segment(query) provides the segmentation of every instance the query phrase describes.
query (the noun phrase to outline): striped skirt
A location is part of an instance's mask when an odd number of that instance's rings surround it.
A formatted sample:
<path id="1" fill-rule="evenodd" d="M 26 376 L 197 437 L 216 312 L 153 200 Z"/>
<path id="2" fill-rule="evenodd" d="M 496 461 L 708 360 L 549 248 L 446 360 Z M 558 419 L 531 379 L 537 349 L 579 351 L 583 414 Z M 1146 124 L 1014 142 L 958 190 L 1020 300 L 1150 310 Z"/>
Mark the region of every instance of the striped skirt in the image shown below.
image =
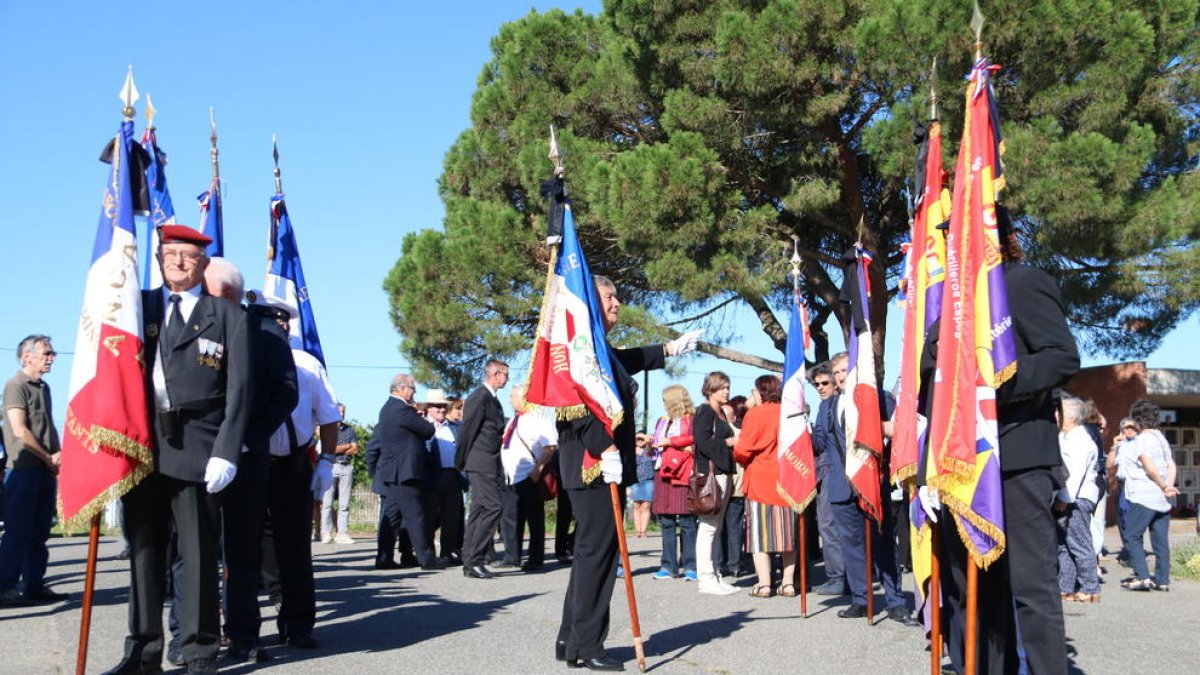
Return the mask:
<path id="1" fill-rule="evenodd" d="M 796 536 L 797 516 L 790 507 L 766 504 L 746 499 L 747 525 L 746 534 L 747 550 L 752 553 L 793 551 L 796 547 Z"/>

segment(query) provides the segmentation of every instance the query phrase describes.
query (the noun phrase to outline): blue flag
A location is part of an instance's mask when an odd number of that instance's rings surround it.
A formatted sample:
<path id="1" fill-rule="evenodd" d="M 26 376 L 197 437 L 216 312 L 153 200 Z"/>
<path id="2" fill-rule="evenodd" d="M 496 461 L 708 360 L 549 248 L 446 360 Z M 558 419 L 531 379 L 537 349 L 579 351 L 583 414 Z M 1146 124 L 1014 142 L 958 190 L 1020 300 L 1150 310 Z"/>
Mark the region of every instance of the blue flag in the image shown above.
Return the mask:
<path id="1" fill-rule="evenodd" d="M 148 243 L 143 260 L 143 288 L 154 288 L 162 285 L 161 270 L 155 258 L 158 247 L 158 228 L 163 225 L 175 223 L 175 214 L 167 183 L 165 171 L 167 156 L 158 146 L 154 127 L 147 127 L 143 133 L 142 146 L 150 157 L 145 172 L 150 211 L 147 220 L 147 229 Z"/>
<path id="2" fill-rule="evenodd" d="M 215 177 L 209 190 L 203 193 L 197 197 L 202 214 L 200 231 L 213 239 L 207 248 L 208 257 L 223 257 L 223 220 L 219 178 Z"/>
<path id="3" fill-rule="evenodd" d="M 271 200 L 271 233 L 268 252 L 269 266 L 263 291 L 266 296 L 278 299 L 297 309 L 299 319 L 291 322 L 290 335 L 293 347 L 299 347 L 316 358 L 325 366 L 325 361 L 310 301 L 294 231 L 287 212 L 283 194 L 276 194 Z"/>

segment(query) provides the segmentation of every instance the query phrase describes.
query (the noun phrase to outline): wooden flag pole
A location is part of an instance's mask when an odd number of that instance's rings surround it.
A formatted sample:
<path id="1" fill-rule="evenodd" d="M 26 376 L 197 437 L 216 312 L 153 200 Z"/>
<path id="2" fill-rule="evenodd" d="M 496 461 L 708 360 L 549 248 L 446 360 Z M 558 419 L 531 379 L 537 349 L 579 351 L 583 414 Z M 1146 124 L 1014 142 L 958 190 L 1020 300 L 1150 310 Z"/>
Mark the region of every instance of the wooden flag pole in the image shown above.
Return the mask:
<path id="1" fill-rule="evenodd" d="M 864 514 L 865 553 L 866 567 L 866 597 L 867 607 L 866 618 L 869 625 L 873 624 L 873 600 L 874 596 L 873 589 L 873 553 L 872 548 L 871 525 L 870 517 Z"/>
<path id="2" fill-rule="evenodd" d="M 615 526 L 617 533 L 621 563 L 625 572 L 624 577 L 636 658 L 640 672 L 645 672 L 646 668 L 644 648 L 642 640 L 635 593 L 633 583 L 633 571 L 630 565 L 619 494 L 616 483 L 609 484 Z"/>
<path id="3" fill-rule="evenodd" d="M 964 657 L 964 675 L 975 675 L 977 659 L 978 623 L 978 565 L 968 558 L 967 563 L 967 588 L 966 619 Z"/>
<path id="4" fill-rule="evenodd" d="M 807 618 L 807 562 L 808 558 L 807 541 L 806 514 L 802 512 L 799 516 L 799 537 L 798 558 L 797 563 L 799 567 L 799 581 L 800 609 L 802 618 Z"/>
<path id="5" fill-rule="evenodd" d="M 927 598 L 930 609 L 930 619 L 931 623 L 930 632 L 931 675 L 941 675 L 942 641 L 941 610 L 940 603 L 940 562 L 938 556 L 938 537 L 936 523 L 930 523 L 931 549 L 930 572 L 930 581 Z"/>
<path id="6" fill-rule="evenodd" d="M 86 668 L 88 645 L 90 633 L 91 617 L 95 581 L 99 531 L 100 515 L 98 514 L 92 517 L 90 528 L 85 577 L 85 581 L 77 658 L 76 675 L 84 675 Z"/>

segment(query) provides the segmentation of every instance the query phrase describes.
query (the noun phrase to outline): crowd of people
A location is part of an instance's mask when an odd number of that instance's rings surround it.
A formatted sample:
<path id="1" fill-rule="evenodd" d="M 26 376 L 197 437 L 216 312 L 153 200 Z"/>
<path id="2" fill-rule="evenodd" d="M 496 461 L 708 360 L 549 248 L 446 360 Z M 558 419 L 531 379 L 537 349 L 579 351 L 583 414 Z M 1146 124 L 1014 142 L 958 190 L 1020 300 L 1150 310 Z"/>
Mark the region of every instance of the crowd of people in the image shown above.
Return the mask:
<path id="1" fill-rule="evenodd" d="M 165 286 L 144 293 L 147 378 L 154 434 L 156 469 L 122 498 L 130 571 L 129 630 L 123 659 L 109 674 L 159 673 L 163 656 L 193 673 L 214 673 L 220 648 L 237 661 L 265 662 L 258 597 L 264 591 L 276 602 L 279 643 L 303 650 L 317 647 L 312 543 L 351 544 L 349 510 L 354 457 L 362 452 L 381 502 L 375 568 L 460 568 L 467 579 L 491 580 L 499 567 L 532 573 L 546 565 L 546 502 L 556 503 L 553 555 L 571 568 L 554 655 L 569 666 L 605 671 L 624 668 L 604 650 L 614 578 L 622 577 L 607 485 L 616 485 L 629 500 L 634 537 L 646 538 L 657 522 L 662 556 L 652 579 L 694 582 L 697 593 L 720 596 L 739 592 L 735 578 L 753 575 L 752 599 L 801 594 L 798 566 L 823 560 L 824 578 L 815 593 L 850 598 L 839 618 L 862 618 L 868 613 L 867 537 L 888 620 L 919 627 L 901 587 L 908 556 L 905 491 L 871 528 L 846 473 L 846 353 L 807 371 L 818 398 L 808 412 L 819 479 L 808 560 L 801 562 L 798 516 L 777 491 L 781 387 L 778 375 L 759 376 L 746 394 L 732 397 L 730 377 L 718 371 L 705 376 L 696 404 L 686 387 L 671 384 L 662 391 L 664 416 L 650 429 L 637 431 L 632 413 L 612 427 L 588 413 L 565 419 L 526 401 L 526 384 L 512 386 L 508 417 L 499 399 L 509 380 L 509 365 L 495 358 L 485 364 L 480 385 L 463 400 L 433 388 L 420 401 L 412 374 L 394 376 L 370 441 L 362 449 L 320 361 L 288 342 L 295 309 L 245 288 L 234 265 L 204 253 L 207 237 L 185 226 L 167 226 L 159 250 Z M 1005 509 L 1039 524 L 1009 536 L 1011 563 L 987 572 L 994 580 L 981 602 L 1007 602 L 1026 593 L 1040 601 L 1055 569 L 1061 602 L 1099 602 L 1105 501 L 1115 478 L 1122 551 L 1133 573 L 1120 584 L 1133 591 L 1170 590 L 1167 529 L 1176 470 L 1153 402 L 1135 402 L 1107 454 L 1100 451 L 1106 422 L 1093 403 L 1057 389 L 1078 364 L 1073 343 L 1058 342 L 1059 364 L 1042 360 L 1042 377 L 1000 398 L 1001 434 L 1039 435 L 1004 457 Z M 4 388 L 4 441 L 11 463 L 5 484 L 5 532 L 0 544 L 0 604 L 11 606 L 63 601 L 44 581 L 60 448 L 45 376 L 55 360 L 50 338 L 32 334 L 18 345 L 19 371 Z M 613 351 L 614 384 L 623 403 L 633 411 L 636 389 L 631 376 L 695 348 L 697 333 L 667 343 Z M 943 516 L 948 642 L 960 641 L 961 544 Z M 1052 672 L 1063 642 L 1046 646 L 1041 635 L 1024 635 L 1023 648 L 1035 672 Z M 620 302 L 611 280 L 595 278 L 606 330 L 614 327 Z M 1062 632 L 1062 616 L 1041 605 L 1028 625 L 1048 625 L 1050 638 Z M 716 503 L 700 511 L 694 501 L 694 477 L 715 486 Z M 989 640 L 985 669 L 1009 662 L 1009 642 Z M 894 399 L 884 391 L 881 410 L 888 436 Z M 1148 531 L 1157 566 L 1151 576 L 1142 541 Z M 168 636 L 160 616 L 166 599 L 173 598 Z M 1057 547 L 1026 551 L 1057 536 Z M 893 490 L 883 470 L 881 493 Z"/>

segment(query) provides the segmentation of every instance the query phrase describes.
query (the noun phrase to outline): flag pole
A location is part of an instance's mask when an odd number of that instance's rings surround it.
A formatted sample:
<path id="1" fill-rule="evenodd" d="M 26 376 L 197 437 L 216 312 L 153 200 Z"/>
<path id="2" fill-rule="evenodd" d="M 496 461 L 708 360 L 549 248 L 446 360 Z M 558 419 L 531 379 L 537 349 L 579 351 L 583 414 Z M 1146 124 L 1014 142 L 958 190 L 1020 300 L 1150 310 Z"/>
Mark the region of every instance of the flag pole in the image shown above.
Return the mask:
<path id="1" fill-rule="evenodd" d="M 94 591 L 98 545 L 100 514 L 96 514 L 91 520 L 87 553 L 85 577 L 80 626 L 80 634 L 77 654 L 76 675 L 85 675 L 88 645 L 90 636 L 91 616 L 94 598 Z M 134 80 L 132 66 L 130 65 L 127 72 L 127 76 L 119 96 L 123 103 L 122 114 L 125 121 L 132 121 L 137 113 L 133 107 L 139 96 Z M 121 159 L 114 153 L 114 164 Z"/>
<path id="2" fill-rule="evenodd" d="M 964 643 L 964 675 L 975 675 L 977 662 L 978 628 L 978 577 L 979 567 L 977 562 L 968 554 L 967 566 L 966 613 Z M 975 34 L 975 62 L 981 61 L 983 48 L 982 31 L 985 21 L 979 6 L 978 0 L 973 1 L 973 12 L 970 24 Z"/>
<path id="3" fill-rule="evenodd" d="M 931 523 L 929 527 L 931 540 L 930 551 L 930 579 L 927 599 L 930 609 L 930 643 L 931 675 L 939 675 L 941 671 L 942 641 L 940 582 L 939 538 L 936 525 Z M 938 95 L 937 82 L 938 78 L 937 61 L 936 55 L 931 61 L 930 82 L 930 122 L 939 122 Z"/>
<path id="4" fill-rule="evenodd" d="M 866 618 L 869 625 L 873 625 L 874 608 L 873 577 L 873 558 L 871 530 L 871 521 L 870 516 L 864 513 L 865 558 L 866 562 L 866 595 L 867 607 Z"/>
<path id="5" fill-rule="evenodd" d="M 808 558 L 806 516 L 802 511 L 799 515 L 798 532 L 799 536 L 798 555 L 797 563 L 800 571 L 800 586 L 799 590 L 801 618 L 807 618 L 807 564 Z M 800 297 L 800 268 L 802 261 L 798 251 L 798 235 L 792 235 L 793 243 L 793 254 L 790 260 L 792 268 L 791 276 L 793 277 L 793 303 L 798 302 Z"/>

